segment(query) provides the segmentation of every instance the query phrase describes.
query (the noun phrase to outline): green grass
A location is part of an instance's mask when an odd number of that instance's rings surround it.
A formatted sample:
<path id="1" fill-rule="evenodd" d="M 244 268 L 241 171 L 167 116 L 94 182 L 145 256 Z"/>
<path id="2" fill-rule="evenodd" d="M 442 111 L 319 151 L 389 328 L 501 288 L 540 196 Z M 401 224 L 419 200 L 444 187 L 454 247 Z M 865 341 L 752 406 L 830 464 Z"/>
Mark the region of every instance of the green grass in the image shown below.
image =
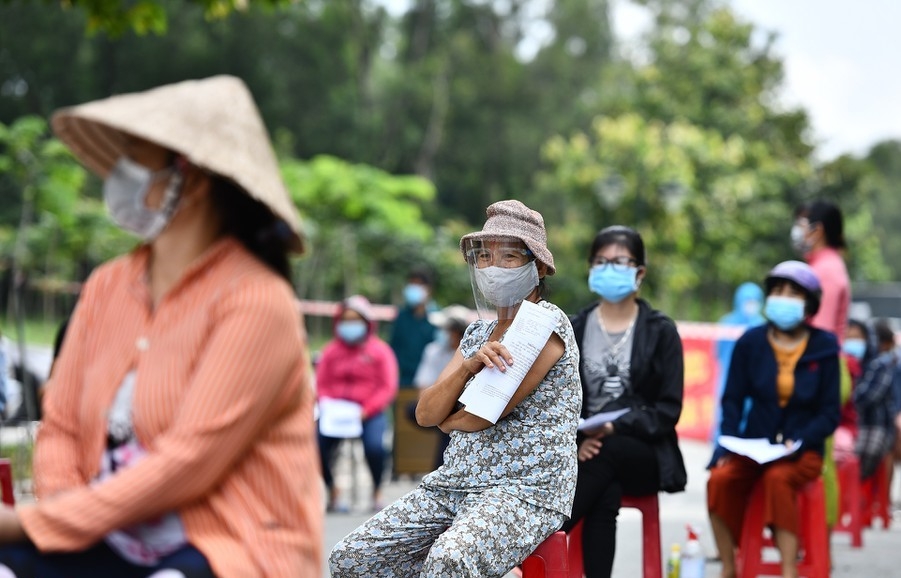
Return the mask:
<path id="1" fill-rule="evenodd" d="M 42 319 L 26 319 L 24 325 L 25 340 L 27 344 L 52 346 L 60 321 L 45 321 Z M 5 316 L 0 316 L 0 333 L 13 342 L 17 341 L 18 337 L 16 324 L 13 319 L 8 320 Z"/>

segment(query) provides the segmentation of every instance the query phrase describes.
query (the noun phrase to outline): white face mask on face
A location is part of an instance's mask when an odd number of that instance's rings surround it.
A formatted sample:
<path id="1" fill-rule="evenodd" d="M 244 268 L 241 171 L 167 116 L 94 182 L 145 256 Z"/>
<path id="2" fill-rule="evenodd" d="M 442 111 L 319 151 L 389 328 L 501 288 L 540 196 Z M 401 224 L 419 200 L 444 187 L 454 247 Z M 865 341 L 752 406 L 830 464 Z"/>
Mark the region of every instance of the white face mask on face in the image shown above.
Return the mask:
<path id="1" fill-rule="evenodd" d="M 522 301 L 539 283 L 539 277 L 535 261 L 531 261 L 525 265 L 513 268 L 506 268 L 494 266 L 474 269 L 477 286 L 484 298 L 497 307 L 511 307 Z"/>
<path id="2" fill-rule="evenodd" d="M 119 227 L 136 235 L 145 241 L 152 241 L 162 232 L 172 219 L 180 196 L 182 179 L 180 173 L 171 168 L 153 171 L 125 157 L 121 157 L 114 166 L 103 186 L 104 198 L 111 217 Z M 146 206 L 146 199 L 154 181 L 172 175 L 164 193 L 160 209 L 151 209 Z"/>

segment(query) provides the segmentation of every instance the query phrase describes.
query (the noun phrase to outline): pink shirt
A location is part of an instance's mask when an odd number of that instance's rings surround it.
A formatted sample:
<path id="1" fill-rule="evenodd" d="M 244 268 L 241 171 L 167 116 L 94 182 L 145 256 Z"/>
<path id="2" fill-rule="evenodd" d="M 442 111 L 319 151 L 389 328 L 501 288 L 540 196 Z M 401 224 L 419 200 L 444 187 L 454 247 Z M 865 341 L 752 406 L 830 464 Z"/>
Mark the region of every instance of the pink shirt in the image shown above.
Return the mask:
<path id="1" fill-rule="evenodd" d="M 338 339 L 334 339 L 324 347 L 316 367 L 317 396 L 352 401 L 363 406 L 364 419 L 368 419 L 384 410 L 395 398 L 398 388 L 399 373 L 397 360 L 392 350 L 387 343 L 371 333 L 358 345 L 349 345 Z"/>
<path id="2" fill-rule="evenodd" d="M 811 320 L 812 325 L 827 331 L 833 332 L 841 344 L 843 340 L 848 321 L 848 312 L 851 298 L 850 281 L 844 261 L 840 253 L 835 248 L 825 247 L 807 254 L 807 261 L 818 277 L 822 288 L 822 301 L 818 312 Z"/>

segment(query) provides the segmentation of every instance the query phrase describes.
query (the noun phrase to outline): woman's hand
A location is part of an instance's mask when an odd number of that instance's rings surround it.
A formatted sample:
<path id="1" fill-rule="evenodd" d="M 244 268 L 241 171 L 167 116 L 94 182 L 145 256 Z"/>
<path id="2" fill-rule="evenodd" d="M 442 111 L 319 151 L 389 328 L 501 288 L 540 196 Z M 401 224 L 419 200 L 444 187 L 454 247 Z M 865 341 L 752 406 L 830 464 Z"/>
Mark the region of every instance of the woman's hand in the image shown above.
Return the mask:
<path id="1" fill-rule="evenodd" d="M 602 440 L 598 438 L 590 437 L 585 439 L 580 443 L 578 451 L 578 461 L 583 462 L 595 457 L 599 452 L 603 444 Z"/>
<path id="2" fill-rule="evenodd" d="M 513 359 L 506 347 L 497 341 L 491 341 L 484 344 L 474 355 L 469 358 L 464 360 L 463 367 L 470 373 L 474 375 L 480 371 L 484 367 L 497 367 L 501 372 L 506 371 L 508 365 L 513 365 Z"/>
<path id="3" fill-rule="evenodd" d="M 0 544 L 7 544 L 25 541 L 27 537 L 14 508 L 4 505 L 0 507 Z"/>

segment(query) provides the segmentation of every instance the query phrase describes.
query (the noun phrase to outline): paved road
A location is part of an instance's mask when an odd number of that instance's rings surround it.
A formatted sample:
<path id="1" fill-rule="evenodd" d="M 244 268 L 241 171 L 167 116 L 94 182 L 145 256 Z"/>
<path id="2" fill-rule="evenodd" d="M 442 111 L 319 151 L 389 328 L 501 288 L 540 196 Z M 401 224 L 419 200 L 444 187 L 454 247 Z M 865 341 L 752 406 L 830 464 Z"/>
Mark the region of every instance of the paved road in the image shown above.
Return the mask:
<path id="1" fill-rule="evenodd" d="M 705 489 L 707 475 L 704 468 L 711 452 L 710 446 L 705 443 L 688 441 L 681 444 L 689 474 L 689 484 L 686 492 L 671 495 L 663 493 L 660 498 L 662 546 L 665 554 L 671 544 L 685 542 L 685 525 L 690 524 L 702 529 L 701 541 L 706 553 L 714 553 L 706 514 Z M 834 569 L 831 578 L 849 578 L 901 576 L 901 519 L 896 517 L 894 526 L 888 530 L 874 529 L 865 531 L 863 549 L 851 549 L 849 536 L 838 534 L 832 537 Z M 622 510 L 619 518 L 617 552 L 613 576 L 623 578 L 634 578 L 642 576 L 641 557 L 641 516 L 636 510 Z M 368 518 L 369 478 L 360 454 L 357 478 L 360 482 L 360 497 L 352 514 L 329 514 L 326 519 L 324 550 L 326 556 L 335 543 Z M 415 481 L 403 480 L 387 484 L 384 490 L 387 499 L 395 499 L 415 487 Z M 351 482 L 346 466 L 349 453 L 342 456 L 344 465 L 343 474 L 338 476 L 339 488 Z M 706 568 L 706 575 L 711 578 L 719 576 L 719 564 L 710 561 Z M 322 578 L 330 578 L 327 569 Z"/>

